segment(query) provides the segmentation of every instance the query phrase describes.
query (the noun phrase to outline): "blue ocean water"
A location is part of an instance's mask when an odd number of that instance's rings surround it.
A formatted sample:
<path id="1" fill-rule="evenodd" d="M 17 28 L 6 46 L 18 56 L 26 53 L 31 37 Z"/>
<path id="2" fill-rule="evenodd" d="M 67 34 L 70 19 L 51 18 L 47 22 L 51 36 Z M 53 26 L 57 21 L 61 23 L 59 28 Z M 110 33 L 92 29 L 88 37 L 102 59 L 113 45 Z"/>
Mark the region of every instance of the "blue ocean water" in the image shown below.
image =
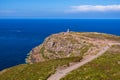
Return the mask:
<path id="1" fill-rule="evenodd" d="M 111 34 L 120 35 L 120 20 L 118 19 L 0 19 L 0 70 L 13 66 L 18 64 L 25 63 L 25 59 L 27 55 L 28 52 L 34 47 L 42 43 L 45 38 L 46 37 L 52 34 L 66 31 L 69 27 L 71 31 L 88 32 L 98 32 L 107 33 Z"/>

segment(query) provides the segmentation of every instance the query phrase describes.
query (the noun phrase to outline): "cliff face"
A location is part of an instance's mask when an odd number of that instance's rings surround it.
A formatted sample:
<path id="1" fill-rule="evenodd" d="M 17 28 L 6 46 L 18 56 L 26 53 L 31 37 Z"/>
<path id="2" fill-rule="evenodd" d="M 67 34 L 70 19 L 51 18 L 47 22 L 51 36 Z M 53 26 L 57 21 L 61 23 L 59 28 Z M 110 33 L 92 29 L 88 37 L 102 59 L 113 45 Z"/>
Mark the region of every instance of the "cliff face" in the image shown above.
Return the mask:
<path id="1" fill-rule="evenodd" d="M 106 45 L 108 41 L 113 42 L 117 41 L 120 38 L 115 36 L 109 35 L 98 33 L 86 33 L 70 32 L 63 32 L 65 33 L 54 34 L 44 40 L 43 44 L 42 44 L 32 49 L 29 54 L 27 58 L 26 57 L 26 62 L 29 63 L 33 63 L 45 61 L 47 60 L 61 58 L 70 57 L 83 56 L 87 54 L 93 54 L 97 52 L 102 46 Z M 114 36 L 114 40 L 113 38 Z"/>

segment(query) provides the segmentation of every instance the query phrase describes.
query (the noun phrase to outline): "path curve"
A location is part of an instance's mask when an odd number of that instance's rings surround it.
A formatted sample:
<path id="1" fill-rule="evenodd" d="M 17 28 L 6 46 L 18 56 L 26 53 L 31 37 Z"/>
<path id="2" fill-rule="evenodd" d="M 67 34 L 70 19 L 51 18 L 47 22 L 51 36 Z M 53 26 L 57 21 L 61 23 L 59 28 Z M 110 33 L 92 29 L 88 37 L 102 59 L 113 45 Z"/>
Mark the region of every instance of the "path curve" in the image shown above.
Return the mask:
<path id="1" fill-rule="evenodd" d="M 65 69 L 61 70 L 57 70 L 54 74 L 50 76 L 47 80 L 59 80 L 69 73 L 70 72 L 78 68 L 91 61 L 95 59 L 103 54 L 113 45 L 120 45 L 120 43 L 109 43 L 108 45 L 102 48 L 100 52 L 99 51 L 96 55 L 92 55 L 78 63 Z"/>

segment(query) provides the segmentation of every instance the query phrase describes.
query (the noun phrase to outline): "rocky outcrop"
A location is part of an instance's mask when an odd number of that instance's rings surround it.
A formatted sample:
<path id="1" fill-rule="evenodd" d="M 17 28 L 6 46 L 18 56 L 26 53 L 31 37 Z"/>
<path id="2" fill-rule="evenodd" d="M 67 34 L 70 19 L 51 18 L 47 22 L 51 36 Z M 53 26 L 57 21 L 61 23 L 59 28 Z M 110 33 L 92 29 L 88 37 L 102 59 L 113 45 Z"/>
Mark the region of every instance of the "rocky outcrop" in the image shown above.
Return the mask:
<path id="1" fill-rule="evenodd" d="M 26 57 L 26 62 L 29 63 L 33 63 L 45 61 L 47 60 L 61 58 L 70 57 L 83 56 L 83 55 L 96 53 L 97 50 L 98 52 L 100 48 L 108 43 L 108 41 L 113 42 L 117 41 L 117 38 L 119 41 L 119 37 L 115 36 L 108 35 L 99 33 L 87 33 L 71 32 L 62 32 L 64 33 L 54 34 L 45 39 L 45 41 L 40 45 L 32 49 L 29 54 L 27 58 Z M 114 41 L 113 39 L 112 37 L 114 37 Z"/>

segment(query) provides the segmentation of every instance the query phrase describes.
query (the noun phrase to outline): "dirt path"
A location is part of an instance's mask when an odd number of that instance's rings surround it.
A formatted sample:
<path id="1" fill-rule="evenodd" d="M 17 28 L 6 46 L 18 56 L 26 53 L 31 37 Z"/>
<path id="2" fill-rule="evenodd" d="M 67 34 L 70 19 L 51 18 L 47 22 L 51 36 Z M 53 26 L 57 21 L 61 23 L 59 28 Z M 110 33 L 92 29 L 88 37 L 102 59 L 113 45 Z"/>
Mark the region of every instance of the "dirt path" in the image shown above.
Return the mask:
<path id="1" fill-rule="evenodd" d="M 91 55 L 80 62 L 74 65 L 62 70 L 57 70 L 54 74 L 50 76 L 47 80 L 59 80 L 70 72 L 78 68 L 91 61 L 95 59 L 103 54 L 113 45 L 120 45 L 120 43 L 111 43 L 109 44 L 101 49 L 102 50 L 95 55 Z"/>

